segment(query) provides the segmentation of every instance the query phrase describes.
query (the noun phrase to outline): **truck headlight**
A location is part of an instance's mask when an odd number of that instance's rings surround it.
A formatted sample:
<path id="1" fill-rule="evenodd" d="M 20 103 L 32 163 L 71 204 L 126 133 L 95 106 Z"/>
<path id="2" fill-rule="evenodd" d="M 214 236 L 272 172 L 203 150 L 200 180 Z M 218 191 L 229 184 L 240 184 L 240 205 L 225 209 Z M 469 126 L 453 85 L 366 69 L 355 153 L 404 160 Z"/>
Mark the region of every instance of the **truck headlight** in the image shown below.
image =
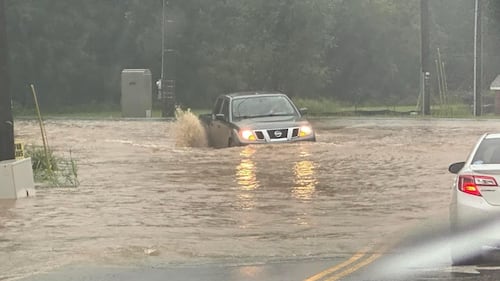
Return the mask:
<path id="1" fill-rule="evenodd" d="M 312 127 L 308 125 L 303 125 L 305 126 L 301 126 L 299 132 L 299 136 L 301 137 L 305 137 L 310 135 L 314 132 L 313 131 Z"/>
<path id="2" fill-rule="evenodd" d="M 253 131 L 249 130 L 242 130 L 240 131 L 240 135 L 244 140 L 251 141 L 255 141 L 256 139 L 255 135 L 254 135 Z"/>

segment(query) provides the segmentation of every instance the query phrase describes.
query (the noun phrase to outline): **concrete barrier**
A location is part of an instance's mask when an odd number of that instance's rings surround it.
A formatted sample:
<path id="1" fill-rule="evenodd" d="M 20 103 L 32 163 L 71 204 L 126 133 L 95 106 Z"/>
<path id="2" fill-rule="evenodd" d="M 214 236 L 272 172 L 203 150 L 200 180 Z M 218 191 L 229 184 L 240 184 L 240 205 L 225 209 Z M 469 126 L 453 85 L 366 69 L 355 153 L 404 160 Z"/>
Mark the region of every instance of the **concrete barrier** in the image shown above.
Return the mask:
<path id="1" fill-rule="evenodd" d="M 34 186 L 33 171 L 32 169 L 31 158 L 24 158 L 26 159 L 14 160 L 0 161 L 0 199 L 16 199 L 26 197 L 35 196 L 36 194 Z"/>

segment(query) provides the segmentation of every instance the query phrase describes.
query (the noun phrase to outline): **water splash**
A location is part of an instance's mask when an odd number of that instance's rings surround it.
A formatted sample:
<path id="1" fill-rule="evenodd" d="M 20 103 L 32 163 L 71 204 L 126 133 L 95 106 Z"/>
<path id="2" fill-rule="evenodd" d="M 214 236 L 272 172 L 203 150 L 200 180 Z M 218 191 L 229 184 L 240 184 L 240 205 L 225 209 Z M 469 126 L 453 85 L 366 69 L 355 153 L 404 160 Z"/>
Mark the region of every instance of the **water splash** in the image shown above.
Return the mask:
<path id="1" fill-rule="evenodd" d="M 177 108 L 176 111 L 176 120 L 174 125 L 175 137 L 175 143 L 177 147 L 208 147 L 207 138 L 205 129 L 196 115 L 192 113 L 190 109 L 184 110 Z"/>

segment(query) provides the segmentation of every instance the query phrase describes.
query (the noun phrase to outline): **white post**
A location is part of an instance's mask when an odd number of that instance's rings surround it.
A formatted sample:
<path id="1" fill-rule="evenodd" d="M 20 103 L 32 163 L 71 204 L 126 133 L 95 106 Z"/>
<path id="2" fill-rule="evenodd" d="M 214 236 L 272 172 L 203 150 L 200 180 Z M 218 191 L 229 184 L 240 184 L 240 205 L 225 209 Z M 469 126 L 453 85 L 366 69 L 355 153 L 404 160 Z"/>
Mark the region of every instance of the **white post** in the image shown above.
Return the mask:
<path id="1" fill-rule="evenodd" d="M 473 77 L 474 75 L 473 82 L 473 100 L 474 116 L 477 116 L 477 86 L 476 88 L 477 80 L 477 37 L 478 35 L 477 30 L 478 10 L 478 0 L 475 0 L 474 19 L 474 46 L 473 73 Z"/>
<path id="2" fill-rule="evenodd" d="M 165 50 L 165 29 L 166 21 L 165 17 L 166 11 L 165 13 L 166 8 L 166 4 L 165 1 L 167 0 L 163 0 L 162 3 L 162 45 L 161 64 L 161 80 L 163 84 L 164 78 L 164 72 L 165 56 L 164 58 Z"/>

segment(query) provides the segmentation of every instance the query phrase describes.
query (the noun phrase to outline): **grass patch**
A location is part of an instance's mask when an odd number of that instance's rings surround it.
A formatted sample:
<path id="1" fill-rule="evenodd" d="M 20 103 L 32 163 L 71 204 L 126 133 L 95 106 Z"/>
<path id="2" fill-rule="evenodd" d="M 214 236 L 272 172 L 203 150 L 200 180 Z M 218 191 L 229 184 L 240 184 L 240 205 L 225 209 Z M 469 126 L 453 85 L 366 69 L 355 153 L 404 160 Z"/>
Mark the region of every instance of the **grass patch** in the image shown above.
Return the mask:
<path id="1" fill-rule="evenodd" d="M 44 108 L 44 118 L 64 117 L 67 118 L 117 118 L 121 117 L 121 111 L 119 106 L 109 105 L 83 105 L 79 106 L 63 106 L 56 108 Z M 32 108 L 22 107 L 14 105 L 13 110 L 13 114 L 15 118 L 37 118 L 36 111 Z"/>
<path id="2" fill-rule="evenodd" d="M 404 105 L 398 105 L 396 106 L 355 106 L 357 107 L 352 106 L 348 108 L 344 108 L 344 110 L 365 111 L 385 111 L 404 112 L 408 112 L 415 111 L 417 107 L 413 106 L 409 105 L 410 106 Z"/>
<path id="3" fill-rule="evenodd" d="M 293 101 L 298 108 L 307 108 L 309 114 L 314 115 L 325 115 L 332 114 L 341 110 L 342 107 L 337 102 L 330 99 L 320 98 L 322 99 L 311 99 L 297 98 L 293 98 Z"/>
<path id="4" fill-rule="evenodd" d="M 308 98 L 292 98 L 298 108 L 307 108 L 309 116 L 380 116 L 384 117 L 391 116 L 420 116 L 420 110 L 414 105 L 350 105 L 336 101 L 330 98 L 320 98 L 316 99 Z M 44 118 L 91 119 L 122 119 L 121 110 L 120 105 L 98 105 L 91 104 L 87 105 L 61 107 L 54 109 L 48 108 L 44 114 Z M 435 104 L 431 106 L 431 116 L 438 118 L 473 118 L 472 107 L 459 101 L 454 102 L 446 105 L 441 105 Z M 20 118 L 33 119 L 37 118 L 35 111 L 31 108 L 22 108 L 14 103 L 14 118 Z M 211 113 L 211 108 L 191 109 L 191 112 L 196 115 Z M 488 118 L 498 118 L 492 112 L 493 108 L 484 108 L 483 117 Z M 152 112 L 152 117 L 157 118 L 162 117 L 161 109 L 156 105 Z"/>
<path id="5" fill-rule="evenodd" d="M 75 160 L 73 159 L 71 151 L 69 153 L 69 158 L 67 158 L 56 156 L 50 149 L 46 153 L 43 147 L 39 146 L 26 146 L 25 156 L 31 158 L 34 177 L 35 182 L 45 186 L 60 187 L 79 187 L 78 172 L 78 168 Z"/>
<path id="6" fill-rule="evenodd" d="M 470 106 L 463 104 L 452 104 L 454 105 L 449 104 L 449 105 L 436 106 L 432 106 L 431 109 L 431 114 L 433 117 L 452 118 L 472 118 L 473 116 L 472 108 L 470 108 Z"/>
<path id="7" fill-rule="evenodd" d="M 101 105 L 97 106 L 93 105 L 83 105 L 79 106 L 70 106 L 53 109 L 49 108 L 44 110 L 44 119 L 56 118 L 81 119 L 118 119 L 122 118 L 122 114 L 120 106 L 114 105 Z M 36 112 L 31 108 L 23 108 L 15 104 L 14 103 L 13 112 L 14 117 L 20 119 L 33 119 L 37 118 Z M 162 111 L 158 108 L 154 108 L 152 111 L 152 118 L 162 118 Z M 192 109 L 193 114 L 198 115 L 204 113 L 210 113 L 212 109 Z"/>

